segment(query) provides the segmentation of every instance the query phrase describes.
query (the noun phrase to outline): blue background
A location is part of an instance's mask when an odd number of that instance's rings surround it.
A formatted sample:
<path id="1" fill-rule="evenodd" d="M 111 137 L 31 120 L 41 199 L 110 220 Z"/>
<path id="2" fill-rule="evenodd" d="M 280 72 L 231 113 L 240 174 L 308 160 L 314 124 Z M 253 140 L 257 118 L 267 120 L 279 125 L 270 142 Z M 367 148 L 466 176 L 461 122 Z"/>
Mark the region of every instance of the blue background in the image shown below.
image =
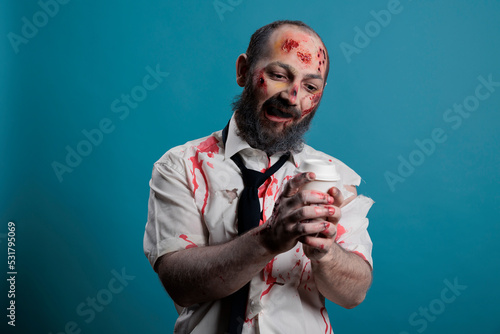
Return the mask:
<path id="1" fill-rule="evenodd" d="M 350 311 L 328 302 L 334 333 L 500 333 L 498 278 L 500 274 L 499 220 L 500 146 L 500 86 L 455 128 L 443 119 L 446 110 L 475 94 L 479 75 L 500 83 L 500 1 L 401 1 L 399 14 L 393 14 L 389 25 L 371 33 L 370 43 L 347 58 L 340 49 L 341 42 L 355 46 L 355 27 L 362 29 L 375 18 L 369 12 L 387 9 L 388 1 L 325 2 L 263 1 L 233 0 L 219 16 L 212 1 L 69 1 L 16 51 L 7 35 L 11 32 L 20 35 L 24 16 L 31 22 L 41 7 L 36 1 L 5 0 L 0 3 L 0 145 L 1 149 L 0 240 L 2 267 L 7 272 L 7 222 L 16 223 L 16 328 L 6 327 L 7 281 L 0 283 L 2 325 L 10 333 L 60 333 L 71 320 L 84 333 L 171 333 L 177 313 L 142 252 L 142 239 L 147 216 L 148 184 L 153 164 L 167 149 L 223 128 L 231 114 L 229 103 L 240 90 L 235 81 L 235 60 L 245 50 L 252 32 L 275 19 L 301 19 L 313 27 L 323 38 L 332 58 L 331 70 L 324 98 L 307 138 L 309 144 L 344 161 L 364 178 L 358 191 L 377 201 L 369 214 L 375 264 L 374 281 L 364 303 Z M 113 128 L 71 172 L 63 173 L 61 183 L 53 169 L 54 160 L 65 165 L 67 145 L 74 149 L 85 137 L 81 131 L 94 129 L 107 117 Z M 170 75 L 126 116 L 112 111 L 111 103 L 142 83 L 147 68 L 157 66 Z M 385 177 L 387 172 L 398 174 L 399 156 L 407 160 L 418 148 L 414 141 L 428 139 L 435 128 L 441 128 L 447 136 L 414 170 L 391 188 Z M 77 306 L 106 289 L 113 276 L 112 269 L 133 276 L 120 293 L 116 293 L 91 322 L 77 312 Z M 452 303 L 441 302 L 444 280 L 464 286 Z M 427 320 L 418 310 L 432 307 Z"/>

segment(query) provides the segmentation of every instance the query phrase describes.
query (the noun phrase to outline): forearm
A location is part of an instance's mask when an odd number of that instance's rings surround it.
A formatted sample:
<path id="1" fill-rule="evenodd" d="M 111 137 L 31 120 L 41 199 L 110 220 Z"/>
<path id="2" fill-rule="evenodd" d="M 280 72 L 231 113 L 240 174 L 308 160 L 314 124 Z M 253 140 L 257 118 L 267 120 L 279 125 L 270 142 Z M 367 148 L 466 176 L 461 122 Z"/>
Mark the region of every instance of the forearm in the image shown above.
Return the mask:
<path id="1" fill-rule="evenodd" d="M 262 245 L 259 232 L 262 227 L 258 227 L 245 234 L 226 243 L 212 246 L 192 248 L 168 254 L 160 258 L 157 270 L 161 281 L 167 291 L 175 302 L 182 306 L 188 306 L 194 304 L 218 299 L 228 296 L 242 287 L 266 265 L 274 256 Z"/>
<path id="2" fill-rule="evenodd" d="M 330 252 L 318 261 L 311 261 L 312 268 L 318 289 L 326 298 L 335 303 L 346 308 L 352 308 L 360 304 L 364 299 L 372 280 L 372 273 L 370 265 L 359 256 L 345 250 L 336 243 L 332 245 Z"/>

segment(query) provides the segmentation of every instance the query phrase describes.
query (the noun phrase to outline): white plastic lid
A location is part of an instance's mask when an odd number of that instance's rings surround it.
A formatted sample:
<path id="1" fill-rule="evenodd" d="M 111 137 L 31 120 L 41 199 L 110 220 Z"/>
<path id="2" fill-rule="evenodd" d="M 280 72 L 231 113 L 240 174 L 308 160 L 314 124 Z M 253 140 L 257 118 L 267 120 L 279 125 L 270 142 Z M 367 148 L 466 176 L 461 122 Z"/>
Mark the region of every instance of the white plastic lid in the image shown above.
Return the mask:
<path id="1" fill-rule="evenodd" d="M 314 172 L 316 175 L 316 180 L 321 181 L 340 181 L 340 176 L 337 171 L 335 165 L 331 162 L 323 160 L 317 159 L 307 159 L 302 162 L 300 169 L 304 172 Z"/>

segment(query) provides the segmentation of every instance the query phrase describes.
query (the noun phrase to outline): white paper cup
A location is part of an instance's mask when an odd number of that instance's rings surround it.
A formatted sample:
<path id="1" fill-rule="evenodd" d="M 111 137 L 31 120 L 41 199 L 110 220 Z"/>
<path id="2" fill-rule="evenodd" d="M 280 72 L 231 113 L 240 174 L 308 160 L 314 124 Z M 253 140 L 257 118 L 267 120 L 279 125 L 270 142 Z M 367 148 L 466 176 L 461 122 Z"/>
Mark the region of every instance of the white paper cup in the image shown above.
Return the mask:
<path id="1" fill-rule="evenodd" d="M 304 190 L 315 190 L 320 191 L 326 193 L 330 188 L 339 186 L 340 176 L 338 173 L 334 164 L 328 161 L 317 159 L 307 159 L 302 162 L 300 169 L 303 172 L 314 172 L 316 176 L 316 179 L 304 185 L 301 189 Z"/>
<path id="2" fill-rule="evenodd" d="M 338 187 L 340 182 L 340 176 L 337 171 L 335 165 L 331 162 L 323 160 L 317 159 L 307 159 L 302 162 L 300 169 L 303 172 L 314 172 L 316 176 L 316 180 L 306 183 L 300 190 L 314 190 L 322 192 L 327 193 L 330 188 L 334 187 Z M 320 218 L 312 219 L 311 222 L 321 222 L 327 218 Z M 314 236 L 318 237 L 319 233 Z"/>

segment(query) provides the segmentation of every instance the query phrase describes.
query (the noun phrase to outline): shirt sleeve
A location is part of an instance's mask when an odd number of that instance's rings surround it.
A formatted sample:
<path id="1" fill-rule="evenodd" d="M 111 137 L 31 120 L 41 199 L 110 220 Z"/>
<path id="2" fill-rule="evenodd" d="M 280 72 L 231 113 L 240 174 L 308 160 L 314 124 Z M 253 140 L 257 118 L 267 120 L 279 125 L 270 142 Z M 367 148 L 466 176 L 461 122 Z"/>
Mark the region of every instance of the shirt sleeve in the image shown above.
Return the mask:
<path id="1" fill-rule="evenodd" d="M 369 210 L 374 202 L 371 198 L 359 195 L 342 208 L 342 216 L 337 226 L 337 233 L 336 242 L 345 249 L 358 255 L 370 264 L 373 269 L 372 248 L 373 244 L 367 230 L 369 223 L 368 218 L 366 217 Z"/>
<path id="2" fill-rule="evenodd" d="M 144 252 L 153 268 L 158 258 L 167 253 L 189 248 L 207 245 L 208 233 L 194 198 L 192 188 L 187 176 L 187 166 L 182 159 L 173 159 L 167 153 L 159 162 L 155 163 L 150 182 L 150 195 L 148 205 L 148 216 L 143 243 Z"/>

